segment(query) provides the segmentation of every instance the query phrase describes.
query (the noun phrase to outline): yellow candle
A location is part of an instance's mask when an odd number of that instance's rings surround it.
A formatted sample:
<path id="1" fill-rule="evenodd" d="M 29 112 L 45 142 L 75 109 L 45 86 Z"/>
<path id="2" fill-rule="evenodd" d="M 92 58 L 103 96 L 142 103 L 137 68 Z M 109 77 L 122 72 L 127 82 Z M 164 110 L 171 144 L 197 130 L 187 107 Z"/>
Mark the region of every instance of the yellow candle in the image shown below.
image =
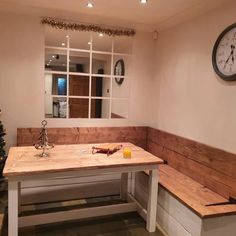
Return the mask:
<path id="1" fill-rule="evenodd" d="M 123 149 L 123 157 L 126 158 L 131 158 L 131 149 L 126 147 L 126 148 Z"/>

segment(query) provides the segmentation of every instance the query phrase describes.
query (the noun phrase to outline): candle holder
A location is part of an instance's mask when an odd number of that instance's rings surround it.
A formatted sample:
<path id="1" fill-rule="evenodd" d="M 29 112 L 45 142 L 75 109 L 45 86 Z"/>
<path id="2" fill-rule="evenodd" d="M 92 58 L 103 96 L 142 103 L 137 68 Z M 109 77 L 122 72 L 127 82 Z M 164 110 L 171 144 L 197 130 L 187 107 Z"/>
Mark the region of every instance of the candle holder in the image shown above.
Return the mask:
<path id="1" fill-rule="evenodd" d="M 42 126 L 43 126 L 40 132 L 40 135 L 37 143 L 34 145 L 36 149 L 44 151 L 42 152 L 43 153 L 38 156 L 42 157 L 46 157 L 50 154 L 46 153 L 46 149 L 47 150 L 54 148 L 54 145 L 49 143 L 48 141 L 47 128 L 46 130 L 47 121 L 45 120 L 42 121 Z"/>

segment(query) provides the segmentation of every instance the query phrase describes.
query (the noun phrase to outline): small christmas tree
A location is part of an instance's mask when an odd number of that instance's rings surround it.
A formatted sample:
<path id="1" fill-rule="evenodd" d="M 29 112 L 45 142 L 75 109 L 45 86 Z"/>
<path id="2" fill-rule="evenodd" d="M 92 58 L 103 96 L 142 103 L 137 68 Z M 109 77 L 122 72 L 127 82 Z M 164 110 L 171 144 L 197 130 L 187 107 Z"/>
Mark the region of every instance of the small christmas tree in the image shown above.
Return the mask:
<path id="1" fill-rule="evenodd" d="M 6 134 L 5 130 L 1 121 L 0 122 L 0 177 L 2 177 L 2 174 L 6 159 L 6 152 L 4 148 L 6 144 L 4 139 L 3 138 Z M 0 116 L 1 114 L 1 109 L 0 111 Z"/>

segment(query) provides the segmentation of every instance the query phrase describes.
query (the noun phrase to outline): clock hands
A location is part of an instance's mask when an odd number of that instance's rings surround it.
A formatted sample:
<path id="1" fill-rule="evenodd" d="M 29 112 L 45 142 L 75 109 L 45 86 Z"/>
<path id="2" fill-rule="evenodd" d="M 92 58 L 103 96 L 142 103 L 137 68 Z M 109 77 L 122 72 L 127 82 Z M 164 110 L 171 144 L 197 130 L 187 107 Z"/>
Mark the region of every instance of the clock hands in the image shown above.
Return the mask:
<path id="1" fill-rule="evenodd" d="M 225 63 L 224 68 L 224 70 L 226 66 L 230 59 L 231 57 L 232 59 L 233 64 L 234 62 L 234 54 L 235 46 L 233 45 L 231 45 L 231 52 Z"/>

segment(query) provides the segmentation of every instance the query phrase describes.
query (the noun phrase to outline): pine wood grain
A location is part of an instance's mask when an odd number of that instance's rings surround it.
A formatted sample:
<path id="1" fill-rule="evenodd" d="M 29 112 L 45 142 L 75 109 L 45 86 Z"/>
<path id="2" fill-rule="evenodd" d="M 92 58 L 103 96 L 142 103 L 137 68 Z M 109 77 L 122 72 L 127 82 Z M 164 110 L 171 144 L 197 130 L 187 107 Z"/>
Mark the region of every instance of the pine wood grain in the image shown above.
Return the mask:
<path id="1" fill-rule="evenodd" d="M 236 198 L 236 155 L 222 150 L 218 149 L 184 138 L 152 128 L 148 128 L 147 149 L 150 152 L 168 162 L 169 165 L 184 174 L 192 178 L 210 189 L 227 198 L 232 197 Z"/>
<path id="2" fill-rule="evenodd" d="M 129 147 L 132 151 L 132 159 L 127 159 L 123 158 L 123 150 L 120 150 L 113 154 L 109 156 L 100 153 L 92 154 L 92 147 L 97 144 L 60 145 L 58 145 L 53 149 L 49 150 L 49 155 L 46 159 L 38 155 L 42 152 L 39 150 L 37 150 L 33 147 L 11 147 L 9 153 L 3 173 L 5 177 L 12 176 L 20 176 L 47 173 L 51 173 L 67 171 L 87 170 L 91 170 L 101 168 L 124 167 L 128 167 L 142 165 L 153 165 L 163 163 L 163 161 L 157 157 L 130 143 L 120 143 L 125 147 Z"/>
<path id="3" fill-rule="evenodd" d="M 58 144 L 68 144 L 91 143 L 117 142 L 130 142 L 135 144 L 143 148 L 146 148 L 147 134 L 147 127 L 84 127 L 80 128 L 48 128 L 48 136 L 51 143 Z M 40 128 L 17 128 L 17 146 L 31 146 L 37 142 L 39 136 Z"/>
<path id="4" fill-rule="evenodd" d="M 214 203 L 218 203 L 227 202 L 227 199 L 205 187 L 204 186 L 183 174 L 177 171 L 173 168 L 167 165 L 160 165 L 159 170 L 159 184 L 163 187 L 175 197 L 192 210 L 198 215 L 202 218 L 217 217 L 217 216 L 230 215 L 236 214 L 236 205 L 207 206 L 206 205 Z M 142 186 L 142 190 L 146 192 L 147 190 L 146 186 L 148 180 L 142 176 L 138 175 L 136 179 L 138 183 Z M 147 171 L 146 174 L 150 174 Z"/>

